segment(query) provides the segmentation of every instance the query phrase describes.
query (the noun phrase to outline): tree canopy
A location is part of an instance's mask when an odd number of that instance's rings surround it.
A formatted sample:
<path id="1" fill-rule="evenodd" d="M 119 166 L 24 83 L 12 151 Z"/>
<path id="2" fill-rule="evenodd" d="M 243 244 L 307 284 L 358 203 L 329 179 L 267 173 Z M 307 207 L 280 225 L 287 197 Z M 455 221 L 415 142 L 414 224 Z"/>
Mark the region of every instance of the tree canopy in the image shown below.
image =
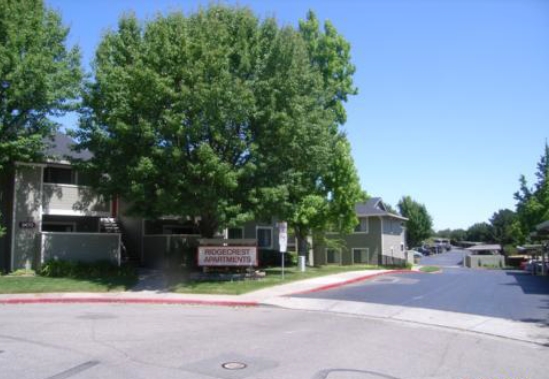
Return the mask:
<path id="1" fill-rule="evenodd" d="M 42 0 L 22 0 L 18 1 L 0 0 L 0 170 L 7 164 L 16 160 L 31 161 L 37 159 L 42 151 L 42 141 L 45 136 L 50 135 L 56 126 L 51 117 L 63 115 L 67 111 L 75 109 L 75 101 L 79 96 L 82 74 L 80 67 L 80 54 L 77 47 L 67 49 L 66 40 L 69 30 L 62 25 L 61 18 L 57 13 L 46 8 Z"/>
<path id="2" fill-rule="evenodd" d="M 62 25 L 61 18 L 57 13 L 46 8 L 42 0 L 22 0 L 16 1 L 0 0 L 0 174 L 6 171 L 14 161 L 36 161 L 42 153 L 42 142 L 57 126 L 51 116 L 62 116 L 66 111 L 74 110 L 79 93 L 82 76 L 80 65 L 80 54 L 77 47 L 66 48 L 66 40 L 69 30 Z"/>
<path id="3" fill-rule="evenodd" d="M 327 24 L 324 34 L 313 24 L 316 19 L 312 11 L 303 25 L 308 25 L 309 34 L 289 27 L 279 27 L 274 19 L 260 20 L 247 8 L 214 5 L 187 16 L 176 12 L 142 23 L 131 14 L 121 17 L 117 30 L 106 33 L 97 50 L 94 66 L 94 80 L 87 85 L 80 129 L 77 133 L 81 148 L 89 148 L 94 154 L 94 159 L 80 167 L 98 173 L 98 189 L 104 193 L 117 194 L 131 200 L 134 212 L 147 217 L 166 215 L 190 216 L 199 219 L 201 234 L 210 236 L 221 227 L 236 224 L 255 218 L 275 215 L 296 227 L 312 227 L 326 221 L 322 217 L 342 217 L 352 224 L 354 215 L 354 201 L 361 193 L 348 142 L 337 126 L 346 118 L 341 102 L 354 92 L 351 79 L 354 69 L 349 60 L 347 43 Z"/>
<path id="4" fill-rule="evenodd" d="M 517 214 L 520 224 L 520 228 L 522 232 L 521 239 L 524 240 L 526 236 L 535 230 L 536 225 L 544 221 L 549 220 L 549 146 L 546 142 L 544 152 L 537 165 L 536 176 L 537 180 L 533 187 L 529 187 L 524 174 L 520 178 L 520 190 L 513 195 L 517 201 Z"/>
<path id="5" fill-rule="evenodd" d="M 490 220 L 492 240 L 502 245 L 503 246 L 519 242 L 520 234 L 520 227 L 517 215 L 514 211 L 507 209 L 503 209 L 494 213 Z"/>
<path id="6" fill-rule="evenodd" d="M 494 242 L 493 237 L 492 229 L 490 224 L 486 222 L 480 222 L 474 224 L 467 229 L 465 237 L 466 241 L 482 242 L 486 243 L 490 242 Z"/>
<path id="7" fill-rule="evenodd" d="M 404 196 L 397 204 L 400 214 L 409 219 L 406 222 L 406 237 L 408 246 L 413 247 L 418 245 L 432 234 L 432 219 L 427 210 L 425 205 L 421 204 L 414 200 L 409 196 Z"/>

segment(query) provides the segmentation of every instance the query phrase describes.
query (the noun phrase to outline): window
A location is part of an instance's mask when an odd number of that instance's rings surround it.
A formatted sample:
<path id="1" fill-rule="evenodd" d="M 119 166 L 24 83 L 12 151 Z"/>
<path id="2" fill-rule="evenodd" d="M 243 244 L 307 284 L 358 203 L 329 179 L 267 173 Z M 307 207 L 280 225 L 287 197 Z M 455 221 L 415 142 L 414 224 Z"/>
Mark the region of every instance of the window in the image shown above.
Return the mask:
<path id="1" fill-rule="evenodd" d="M 384 222 L 384 233 L 387 234 L 394 234 L 398 233 L 398 223 L 391 219 L 385 219 Z"/>
<path id="2" fill-rule="evenodd" d="M 329 264 L 341 264 L 341 251 L 337 249 L 326 249 L 326 263 Z"/>
<path id="3" fill-rule="evenodd" d="M 257 241 L 258 247 L 263 248 L 272 248 L 272 228 L 268 227 L 257 227 Z"/>
<path id="4" fill-rule="evenodd" d="M 244 233 L 243 228 L 229 228 L 228 231 L 228 239 L 243 239 L 244 237 Z"/>
<path id="5" fill-rule="evenodd" d="M 368 233 L 369 227 L 368 218 L 364 217 L 363 218 L 359 218 L 359 223 L 355 228 L 355 233 Z"/>
<path id="6" fill-rule="evenodd" d="M 369 250 L 368 248 L 354 248 L 352 249 L 353 255 L 353 263 L 358 264 L 368 264 L 370 263 Z"/>
<path id="7" fill-rule="evenodd" d="M 69 168 L 50 167 L 46 167 L 44 171 L 44 183 L 69 184 L 76 184 L 76 176 L 73 170 Z"/>
<path id="8" fill-rule="evenodd" d="M 189 225 L 164 225 L 162 231 L 164 232 L 161 234 L 187 235 L 190 234 L 195 234 L 195 230 L 193 226 Z"/>
<path id="9" fill-rule="evenodd" d="M 75 225 L 74 223 L 52 222 L 43 222 L 42 225 L 42 232 L 74 232 L 75 230 Z"/>

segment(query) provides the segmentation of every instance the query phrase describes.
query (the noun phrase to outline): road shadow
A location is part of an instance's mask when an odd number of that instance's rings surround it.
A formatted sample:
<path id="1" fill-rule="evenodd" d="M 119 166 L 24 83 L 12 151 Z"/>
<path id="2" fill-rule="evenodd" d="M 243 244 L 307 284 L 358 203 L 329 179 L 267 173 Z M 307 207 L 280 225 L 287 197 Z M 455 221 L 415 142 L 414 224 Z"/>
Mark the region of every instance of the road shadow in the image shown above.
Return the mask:
<path id="1" fill-rule="evenodd" d="M 511 276 L 515 279 L 515 283 L 507 283 L 504 285 L 515 286 L 519 286 L 524 294 L 533 295 L 547 295 L 549 300 L 549 277 L 538 276 L 532 275 L 524 271 L 518 271 L 514 270 L 512 271 L 506 271 L 506 275 Z"/>
<path id="2" fill-rule="evenodd" d="M 129 291 L 133 292 L 149 291 L 161 293 L 169 292 L 169 275 L 162 270 L 140 269 L 138 272 L 138 278 L 137 282 Z"/>
<path id="3" fill-rule="evenodd" d="M 503 284 L 507 286 L 518 286 L 525 295 L 536 295 L 546 297 L 539 300 L 542 304 L 537 307 L 539 309 L 545 309 L 549 310 L 549 277 L 537 276 L 531 274 L 524 271 L 512 270 L 514 271 L 507 271 L 505 274 L 514 278 L 514 282 Z M 545 317 L 525 317 L 518 320 L 522 322 L 536 324 L 544 328 L 549 326 L 549 311 Z"/>

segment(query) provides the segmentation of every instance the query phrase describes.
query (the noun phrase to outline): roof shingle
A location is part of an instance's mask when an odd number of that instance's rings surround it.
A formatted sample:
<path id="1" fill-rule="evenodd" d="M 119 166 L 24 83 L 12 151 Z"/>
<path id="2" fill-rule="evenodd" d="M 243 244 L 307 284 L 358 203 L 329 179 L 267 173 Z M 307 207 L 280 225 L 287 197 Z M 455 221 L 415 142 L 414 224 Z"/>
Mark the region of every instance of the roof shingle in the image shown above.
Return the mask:
<path id="1" fill-rule="evenodd" d="M 75 141 L 69 136 L 61 132 L 57 132 L 50 138 L 46 138 L 43 140 L 45 148 L 44 153 L 47 159 L 57 161 L 68 161 L 71 159 L 75 159 L 88 160 L 92 158 L 92 154 L 88 149 L 78 152 L 73 150 L 73 146 L 75 145 Z"/>

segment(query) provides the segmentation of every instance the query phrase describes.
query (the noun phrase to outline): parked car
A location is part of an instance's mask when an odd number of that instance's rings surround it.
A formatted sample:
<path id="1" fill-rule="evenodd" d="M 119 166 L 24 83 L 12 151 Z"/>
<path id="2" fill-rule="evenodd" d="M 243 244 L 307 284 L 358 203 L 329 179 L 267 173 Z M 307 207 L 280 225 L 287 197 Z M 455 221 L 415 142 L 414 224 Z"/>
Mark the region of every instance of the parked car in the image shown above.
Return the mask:
<path id="1" fill-rule="evenodd" d="M 529 261 L 522 263 L 521 264 L 521 268 L 524 267 L 523 269 L 527 272 L 537 275 L 539 275 L 543 273 L 543 263 L 539 260 L 534 260 L 530 259 Z M 549 262 L 545 262 L 545 273 L 549 272 Z"/>
<path id="2" fill-rule="evenodd" d="M 424 246 L 423 246 L 413 249 L 416 251 L 420 252 L 423 256 L 427 256 L 431 253 L 428 247 Z"/>

